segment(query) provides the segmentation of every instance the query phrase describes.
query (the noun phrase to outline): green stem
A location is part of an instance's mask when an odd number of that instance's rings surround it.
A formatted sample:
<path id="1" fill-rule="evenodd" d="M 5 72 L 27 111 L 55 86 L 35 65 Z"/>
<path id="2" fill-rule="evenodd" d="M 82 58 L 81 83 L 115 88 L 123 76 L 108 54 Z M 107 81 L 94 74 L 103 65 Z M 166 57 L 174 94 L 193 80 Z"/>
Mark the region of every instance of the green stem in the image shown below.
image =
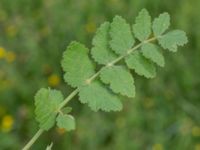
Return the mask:
<path id="1" fill-rule="evenodd" d="M 30 149 L 30 148 L 34 143 L 40 136 L 44 131 L 43 129 L 39 129 L 37 132 L 32 138 L 25 146 L 22 150 L 26 150 Z"/>
<path id="2" fill-rule="evenodd" d="M 153 37 L 149 39 L 141 43 L 140 43 L 134 47 L 132 49 L 128 50 L 126 54 L 122 55 L 116 59 L 112 61 L 112 62 L 107 65 L 110 66 L 111 66 L 115 64 L 126 57 L 127 56 L 135 50 L 142 46 L 142 44 L 151 42 L 157 39 L 155 38 L 157 37 Z"/>
<path id="3" fill-rule="evenodd" d="M 111 66 L 115 64 L 127 56 L 135 50 L 142 46 L 143 43 L 148 43 L 152 41 L 156 40 L 156 37 L 152 37 L 154 38 L 151 38 L 137 45 L 131 49 L 127 51 L 127 53 L 121 56 L 120 56 L 111 62 L 109 63 L 105 66 L 101 68 L 101 69 L 88 79 L 86 81 L 87 84 L 91 83 L 94 79 L 96 79 L 100 73 L 103 68 L 106 67 Z M 22 150 L 28 150 L 40 136 L 44 131 L 45 130 L 39 129 L 38 131 L 33 137 L 25 146 Z M 78 89 L 75 89 L 59 106 L 57 110 L 57 112 L 59 112 L 78 92 Z"/>
<path id="4" fill-rule="evenodd" d="M 129 50 L 128 50 L 126 54 L 120 56 L 111 62 L 107 64 L 107 65 L 103 67 L 97 72 L 88 79 L 86 81 L 87 84 L 91 83 L 100 73 L 101 71 L 104 67 L 108 67 L 113 65 L 117 63 L 118 62 L 123 59 L 135 50 L 142 46 L 142 44 L 151 42 L 156 40 L 158 38 L 155 37 L 153 37 L 149 39 L 144 41 L 145 42 L 140 43 L 134 47 Z"/>
<path id="5" fill-rule="evenodd" d="M 60 109 L 62 109 L 74 96 L 78 93 L 78 89 L 75 89 L 64 101 L 60 104 L 57 110 L 60 111 Z"/>
<path id="6" fill-rule="evenodd" d="M 30 149 L 30 148 L 40 136 L 44 131 L 43 129 L 39 129 L 37 132 L 32 138 L 24 147 L 22 150 L 26 150 Z M 78 93 L 78 91 L 76 88 L 64 101 L 60 104 L 57 110 L 58 113 L 60 110 L 61 109 Z"/>

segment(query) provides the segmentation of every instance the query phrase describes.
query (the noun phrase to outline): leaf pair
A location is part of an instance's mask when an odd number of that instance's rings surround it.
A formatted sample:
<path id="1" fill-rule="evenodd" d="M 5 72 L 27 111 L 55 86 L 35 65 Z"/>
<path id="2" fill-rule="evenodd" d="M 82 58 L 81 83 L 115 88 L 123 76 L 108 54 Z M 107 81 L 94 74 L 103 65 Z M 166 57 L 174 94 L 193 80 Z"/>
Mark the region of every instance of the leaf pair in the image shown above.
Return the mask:
<path id="1" fill-rule="evenodd" d="M 111 90 L 106 87 L 99 81 L 92 82 L 88 84 L 87 82 L 90 77 L 95 73 L 95 66 L 91 59 L 90 59 L 88 55 L 89 51 L 85 46 L 77 42 L 72 42 L 64 53 L 62 62 L 62 66 L 65 72 L 64 78 L 67 83 L 73 87 L 77 87 L 79 91 L 79 100 L 83 103 L 88 103 L 88 104 L 92 109 L 92 110 L 96 111 L 100 109 L 107 111 L 112 110 L 119 110 L 123 107 L 119 99 Z"/>
<path id="2" fill-rule="evenodd" d="M 59 128 L 63 128 L 67 130 L 71 130 L 75 129 L 75 123 L 74 119 L 71 115 L 59 113 L 58 115 L 58 109 L 60 104 L 63 100 L 64 99 L 62 94 L 60 91 L 42 88 L 42 89 L 39 90 L 35 96 L 35 100 L 36 110 L 35 108 L 36 119 L 39 123 L 40 128 L 44 130 L 48 130 L 52 127 L 53 127 L 56 121 L 57 121 L 57 125 Z"/>

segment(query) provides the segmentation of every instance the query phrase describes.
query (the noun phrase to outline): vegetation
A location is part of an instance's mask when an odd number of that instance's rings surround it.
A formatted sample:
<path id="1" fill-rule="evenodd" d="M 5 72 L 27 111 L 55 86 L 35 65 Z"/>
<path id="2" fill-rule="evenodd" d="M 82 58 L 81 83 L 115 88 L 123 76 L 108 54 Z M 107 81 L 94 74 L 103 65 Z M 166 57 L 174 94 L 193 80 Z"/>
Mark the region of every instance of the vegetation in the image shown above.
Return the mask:
<path id="1" fill-rule="evenodd" d="M 68 131 L 75 129 L 75 122 L 73 116 L 63 112 L 62 108 L 79 92 L 79 99 L 81 103 L 87 103 L 93 111 L 103 110 L 104 111 L 117 111 L 122 110 L 122 102 L 121 104 L 119 94 L 129 97 L 135 97 L 135 90 L 134 79 L 128 69 L 134 69 L 137 74 L 142 75 L 148 78 L 152 78 L 155 77 L 155 67 L 153 62 L 160 66 L 164 66 L 164 58 L 162 54 L 155 44 L 149 44 L 153 41 L 158 40 L 159 43 L 163 48 L 168 49 L 173 52 L 177 52 L 177 46 L 182 46 L 188 42 L 187 38 L 184 32 L 179 30 L 174 30 L 165 34 L 164 34 L 170 24 L 170 18 L 168 13 L 164 13 L 154 20 L 151 28 L 151 18 L 147 10 L 143 9 L 137 17 L 133 29 L 135 36 L 141 43 L 135 46 L 135 40 L 132 35 L 130 27 L 122 17 L 116 16 L 111 24 L 107 22 L 101 25 L 96 34 L 93 40 L 92 56 L 100 66 L 101 64 L 105 65 L 95 73 L 95 65 L 90 59 L 88 55 L 89 50 L 81 44 L 77 42 L 72 42 L 64 53 L 62 64 L 63 69 L 66 72 L 64 78 L 67 83 L 76 89 L 64 100 L 61 92 L 54 90 L 41 88 L 43 89 L 38 91 L 35 97 L 36 112 L 36 119 L 39 123 L 40 129 L 36 134 L 24 148 L 24 150 L 28 149 L 44 130 L 49 130 L 57 121 L 57 126 L 62 129 L 63 128 Z M 123 64 L 116 65 L 124 58 L 127 67 Z M 152 27 L 154 37 L 149 38 L 151 34 L 151 29 Z M 141 47 L 141 52 L 135 51 Z M 105 85 L 110 84 L 110 89 Z M 101 79 L 97 79 L 99 75 Z M 72 109 L 70 106 L 68 109 Z"/>
<path id="2" fill-rule="evenodd" d="M 18 53 L 10 51 L 1 46 L 0 54 L 2 70 L 0 75 L 1 77 L 2 107 L 1 111 L 2 120 L 0 137 L 1 136 L 5 139 L 0 142 L 0 146 L 4 149 L 20 149 L 36 131 L 39 128 L 33 119 L 33 101 L 29 101 L 38 87 L 51 86 L 52 88 L 42 88 L 37 93 L 35 97 L 36 110 L 35 108 L 36 119 L 41 129 L 36 134 L 30 142 L 29 147 L 42 134 L 44 130 L 49 130 L 56 123 L 58 128 L 52 130 L 44 135 L 39 142 L 33 146 L 33 149 L 43 149 L 53 140 L 53 149 L 95 149 L 149 149 L 188 149 L 193 148 L 198 149 L 198 139 L 200 130 L 198 126 L 199 118 L 198 103 L 195 105 L 180 97 L 177 87 L 182 86 L 191 89 L 192 83 L 196 83 L 192 71 L 186 75 L 178 72 L 181 68 L 174 64 L 184 62 L 184 51 L 174 57 L 166 53 L 166 51 L 161 52 L 158 45 L 173 52 L 177 51 L 177 47 L 187 43 L 187 39 L 184 32 L 180 30 L 167 31 L 170 21 L 168 13 L 164 13 L 151 22 L 151 18 L 148 12 L 144 8 L 136 18 L 136 21 L 130 27 L 122 17 L 116 16 L 111 23 L 107 22 L 103 23 L 98 29 L 92 41 L 92 46 L 91 51 L 81 43 L 85 42 L 87 46 L 87 39 L 80 39 L 83 37 L 90 39 L 96 27 L 95 23 L 88 22 L 84 28 L 88 35 L 81 35 L 85 32 L 77 32 L 77 37 L 71 37 L 71 35 L 64 35 L 64 31 L 73 32 L 72 28 L 67 29 L 65 25 L 61 25 L 58 20 L 53 24 L 49 23 L 47 28 L 42 31 L 36 37 L 24 39 L 24 34 L 30 34 L 31 30 L 23 31 L 18 31 L 14 25 L 6 30 L 1 31 L 8 35 L 1 37 L 1 44 L 12 43 L 14 49 L 25 47 L 30 51 L 20 49 Z M 67 36 L 68 40 L 77 39 L 82 42 L 71 42 L 63 55 L 62 66 L 65 73 L 64 79 L 74 90 L 64 84 L 60 78 L 61 72 L 60 68 L 56 63 L 61 57 L 56 45 L 61 43 Z M 56 2 L 48 5 L 39 1 L 34 3 L 39 12 L 44 7 L 52 11 L 54 7 L 58 17 L 63 17 L 64 2 Z M 118 113 L 91 112 L 87 106 L 82 106 L 76 101 L 71 101 L 72 98 L 79 99 L 81 103 L 87 103 L 90 108 L 95 111 L 100 110 L 110 111 L 112 110 L 123 110 Z M 138 75 L 150 78 L 155 77 L 156 71 L 155 66 L 157 65 L 162 67 L 166 64 L 166 71 L 157 71 L 160 77 L 153 79 L 148 82 L 143 78 L 142 80 Z M 5 7 L 6 11 L 1 11 L 1 25 L 5 28 L 5 19 L 10 7 Z M 46 19 L 42 18 L 34 18 L 38 24 L 37 28 L 43 26 L 41 22 Z M 68 95 L 66 100 L 59 90 L 53 90 L 55 87 Z M 77 129 L 73 132 L 67 132 L 76 128 L 73 116 L 75 116 Z M 11 6 L 7 1 L 0 2 L 5 6 Z M 30 42 L 24 42 L 18 45 L 18 40 L 25 40 Z M 199 65 L 189 66 L 191 70 Z M 56 39 L 55 34 L 58 34 L 60 40 Z M 119 99 L 123 99 L 124 108 L 122 109 L 122 101 Z M 129 6 L 131 1 L 123 4 Z M 162 53 L 167 56 L 166 62 Z M 106 19 L 100 19 L 97 21 L 102 22 Z M 184 68 L 187 68 L 187 64 L 183 63 Z M 195 89 L 193 95 L 195 103 Z M 189 141 L 182 144 L 182 140 Z M 124 16 L 128 16 L 124 10 Z M 37 32 L 31 32 L 33 36 Z M 51 143 L 48 149 L 51 149 L 52 145 Z M 83 15 L 80 12 L 79 18 Z M 168 59 L 172 60 L 167 64 Z M 12 8 L 10 14 L 13 15 Z M 23 69 L 22 64 L 26 64 Z M 134 37 L 131 35 L 133 30 Z M 106 4 L 103 1 L 102 6 Z M 56 26 L 53 32 L 53 26 Z M 65 47 L 67 43 L 61 46 Z M 135 98 L 135 89 L 137 93 Z M 175 101 L 176 97 L 180 99 Z M 13 108 L 8 110 L 4 108 Z M 119 6 L 123 6 L 122 2 Z M 79 97 L 75 97 L 78 93 Z M 13 8 L 18 8 L 17 5 Z M 110 100 L 105 101 L 105 98 Z M 7 37 L 8 40 L 4 42 Z M 45 51 L 40 50 L 44 48 Z M 179 79 L 182 74 L 183 77 Z"/>

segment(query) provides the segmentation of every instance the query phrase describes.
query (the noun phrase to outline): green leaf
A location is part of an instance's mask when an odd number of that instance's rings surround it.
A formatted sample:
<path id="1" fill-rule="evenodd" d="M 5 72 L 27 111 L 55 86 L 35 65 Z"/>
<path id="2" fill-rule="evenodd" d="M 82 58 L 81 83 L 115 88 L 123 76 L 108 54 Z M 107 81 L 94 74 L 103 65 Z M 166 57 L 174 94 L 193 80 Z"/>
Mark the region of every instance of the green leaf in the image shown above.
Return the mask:
<path id="1" fill-rule="evenodd" d="M 136 21 L 134 25 L 133 26 L 133 31 L 135 35 L 135 36 L 138 40 L 143 41 L 145 40 L 150 36 L 151 32 L 151 16 L 150 16 L 148 11 L 146 9 L 142 9 L 139 14 L 136 18 Z"/>
<path id="2" fill-rule="evenodd" d="M 164 62 L 164 57 L 160 50 L 159 50 L 157 46 L 151 43 L 145 43 L 144 45 L 143 43 L 141 50 L 142 48 L 142 52 L 143 56 L 152 61 L 158 65 L 162 67 L 164 67 L 165 61 Z"/>
<path id="3" fill-rule="evenodd" d="M 94 111 L 102 110 L 107 111 L 119 111 L 122 109 L 122 105 L 120 100 L 117 95 L 116 95 L 109 89 L 105 86 L 99 81 L 94 81 L 86 86 L 84 86 L 79 88 L 79 100 L 83 103 L 88 103 L 89 107 Z"/>
<path id="4" fill-rule="evenodd" d="M 126 54 L 127 51 L 134 45 L 135 41 L 133 37 L 131 32 L 130 25 L 126 23 L 126 20 L 119 16 L 115 16 L 117 17 L 114 17 L 113 22 L 111 24 L 110 35 L 112 40 L 110 41 L 110 45 L 112 49 L 113 50 L 118 54 Z"/>
<path id="5" fill-rule="evenodd" d="M 59 105 L 63 100 L 63 96 L 60 91 L 48 89 L 42 88 L 36 93 L 35 98 L 35 102 L 36 110 L 35 108 L 36 119 L 39 124 L 40 128 L 44 130 L 49 130 L 55 124 L 55 120 L 57 113 L 57 109 Z"/>
<path id="6" fill-rule="evenodd" d="M 160 14 L 159 17 L 154 19 L 153 24 L 153 31 L 155 36 L 158 37 L 164 33 L 169 27 L 170 23 L 170 18 L 169 14 L 165 12 L 165 13 Z"/>
<path id="7" fill-rule="evenodd" d="M 174 30 L 172 31 L 167 33 L 158 39 L 160 45 L 165 49 L 167 49 L 173 52 L 176 52 L 177 51 L 177 47 L 180 46 L 182 46 L 188 42 L 188 40 L 185 32 L 180 30 Z"/>
<path id="8" fill-rule="evenodd" d="M 95 73 L 94 66 L 88 55 L 89 50 L 83 45 L 77 42 L 71 42 L 66 51 L 64 52 L 63 56 L 62 65 L 63 69 L 65 72 L 64 78 L 67 83 L 73 87 L 77 87 L 85 84 L 85 81 Z"/>
<path id="9" fill-rule="evenodd" d="M 63 107 L 61 111 L 65 114 L 67 114 L 71 112 L 72 111 L 72 107 L 64 107 L 64 109 Z"/>
<path id="10" fill-rule="evenodd" d="M 75 129 L 75 120 L 73 116 L 65 114 L 59 114 L 57 118 L 56 117 L 57 125 L 60 129 L 61 128 L 66 129 L 64 130 L 70 131 Z"/>
<path id="11" fill-rule="evenodd" d="M 103 68 L 100 74 L 100 77 L 102 81 L 106 84 L 110 84 L 110 88 L 114 91 L 113 92 L 122 94 L 122 95 L 130 97 L 134 97 L 135 95 L 135 91 L 134 80 L 132 76 L 128 70 L 124 67 L 120 66 L 113 66 L 109 67 Z"/>
<path id="12" fill-rule="evenodd" d="M 156 73 L 156 70 L 154 64 L 144 57 L 140 52 L 136 51 L 134 53 L 130 55 L 125 58 L 125 61 L 127 65 L 130 69 L 134 69 L 137 74 L 142 75 L 147 78 L 151 78 L 155 77 Z"/>
<path id="13" fill-rule="evenodd" d="M 114 60 L 117 56 L 109 47 L 109 35 L 110 23 L 108 22 L 106 22 L 102 24 L 98 29 L 95 36 L 94 37 L 92 43 L 94 47 L 92 48 L 91 52 L 92 56 L 97 63 L 101 64 L 105 64 L 105 65 L 110 62 Z"/>

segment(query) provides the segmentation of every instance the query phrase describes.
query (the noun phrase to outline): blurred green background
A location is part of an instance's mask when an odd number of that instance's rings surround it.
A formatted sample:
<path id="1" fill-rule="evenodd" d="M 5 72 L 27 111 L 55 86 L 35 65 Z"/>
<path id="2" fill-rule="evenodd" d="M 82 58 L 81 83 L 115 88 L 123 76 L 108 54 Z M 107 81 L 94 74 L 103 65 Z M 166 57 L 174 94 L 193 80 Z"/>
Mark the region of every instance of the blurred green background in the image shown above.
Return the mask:
<path id="1" fill-rule="evenodd" d="M 62 76 L 63 73 L 60 64 L 62 53 L 71 40 L 77 40 L 91 48 L 91 40 L 98 26 L 105 21 L 111 21 L 114 16 L 118 14 L 127 19 L 130 23 L 134 22 L 135 17 L 142 8 L 147 8 L 152 16 L 155 17 L 165 11 L 169 12 L 171 16 L 171 30 L 176 28 L 184 30 L 187 34 L 190 42 L 184 47 L 179 49 L 178 53 L 172 53 L 166 52 L 166 64 L 165 68 L 157 68 L 157 78 L 149 80 L 136 76 L 137 96 L 133 99 L 123 101 L 124 107 L 123 112 L 118 112 L 106 113 L 102 112 L 94 113 L 88 107 L 79 103 L 77 97 L 69 103 L 73 108 L 72 114 L 76 117 L 77 125 L 77 129 L 73 132 L 67 132 L 53 128 L 50 132 L 43 134 L 41 138 L 35 144 L 31 149 L 38 150 L 43 150 L 52 140 L 54 143 L 53 149 L 58 150 L 200 150 L 200 16 L 200 0 L 194 0 L 127 0 L 41 0 L 0 0 L 0 150 L 14 150 L 21 149 L 24 144 L 37 132 L 38 126 L 34 119 L 34 94 L 39 88 L 48 86 L 59 89 L 66 95 L 73 90 L 64 83 Z"/>

